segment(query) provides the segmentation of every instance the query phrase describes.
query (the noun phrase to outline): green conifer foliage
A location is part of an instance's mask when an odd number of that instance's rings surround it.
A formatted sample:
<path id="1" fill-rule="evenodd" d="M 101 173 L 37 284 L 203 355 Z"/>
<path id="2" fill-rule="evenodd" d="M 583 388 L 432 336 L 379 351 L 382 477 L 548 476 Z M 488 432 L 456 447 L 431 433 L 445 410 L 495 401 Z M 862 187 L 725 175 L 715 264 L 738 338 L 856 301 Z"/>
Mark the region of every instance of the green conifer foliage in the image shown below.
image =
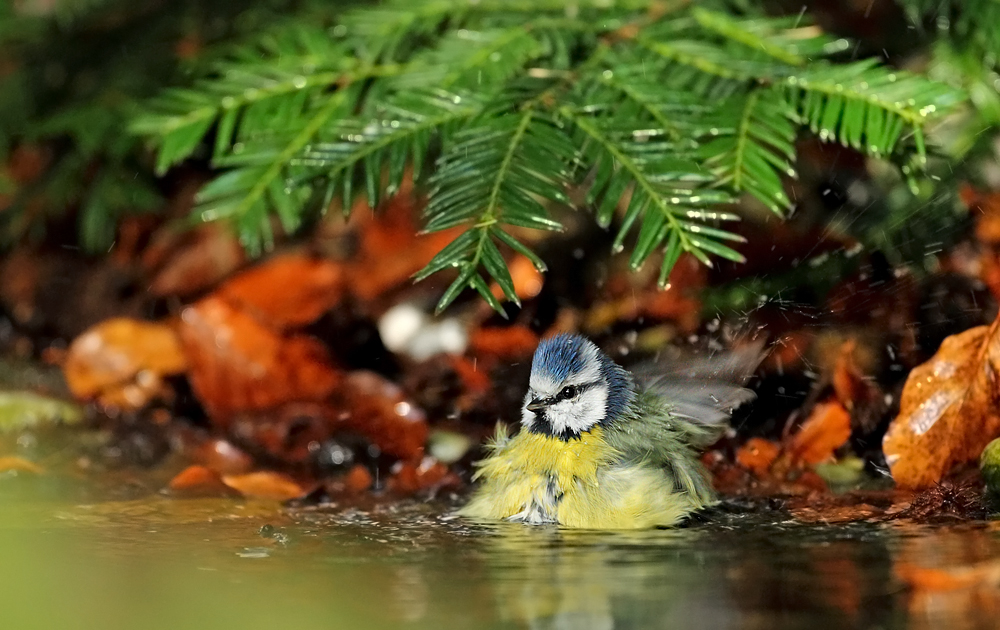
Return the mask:
<path id="1" fill-rule="evenodd" d="M 469 287 L 500 310 L 488 284 L 496 280 L 508 300 L 517 301 L 503 252 L 518 251 L 545 268 L 512 229 L 559 230 L 550 208 L 582 197 L 598 224 L 616 229 L 615 248 L 629 247 L 634 268 L 655 257 L 663 285 L 679 256 L 687 251 L 709 266 L 715 256 L 739 262 L 731 203 L 747 194 L 780 216 L 792 207 L 782 182 L 795 174 L 795 140 L 811 133 L 904 166 L 906 177 L 915 178 L 927 160 L 927 127 L 966 99 L 963 89 L 873 61 L 852 58 L 853 43 L 823 32 L 804 15 L 777 17 L 720 1 L 638 0 L 390 0 L 333 14 L 319 10 L 290 19 L 198 63 L 185 86 L 164 89 L 131 118 L 130 130 L 155 148 L 157 174 L 195 156 L 209 155 L 217 176 L 198 195 L 197 217 L 232 222 L 248 250 L 261 253 L 274 243 L 273 216 L 289 235 L 338 199 L 346 210 L 360 193 L 373 205 L 398 189 L 409 168 L 428 195 L 424 229 L 432 231 L 461 226 L 465 230 L 418 275 L 418 279 L 451 268 L 458 274 L 439 302 L 441 310 Z M 905 2 L 915 19 L 924 15 L 926 2 Z"/>

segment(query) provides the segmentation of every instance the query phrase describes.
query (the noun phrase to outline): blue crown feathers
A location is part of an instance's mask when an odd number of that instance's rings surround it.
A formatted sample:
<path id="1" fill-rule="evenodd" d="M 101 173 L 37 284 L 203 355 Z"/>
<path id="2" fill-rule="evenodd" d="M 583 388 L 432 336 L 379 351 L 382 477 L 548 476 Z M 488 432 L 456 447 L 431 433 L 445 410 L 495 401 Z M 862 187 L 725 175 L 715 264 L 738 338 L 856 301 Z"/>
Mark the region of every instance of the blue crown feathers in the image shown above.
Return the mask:
<path id="1" fill-rule="evenodd" d="M 605 420 L 611 421 L 617 418 L 624 412 L 635 396 L 633 379 L 627 371 L 613 361 L 591 341 L 579 335 L 562 333 L 541 341 L 533 357 L 532 372 L 546 377 L 557 382 L 561 382 L 585 369 L 585 361 L 590 357 L 599 362 L 599 373 L 608 386 L 607 408 Z"/>

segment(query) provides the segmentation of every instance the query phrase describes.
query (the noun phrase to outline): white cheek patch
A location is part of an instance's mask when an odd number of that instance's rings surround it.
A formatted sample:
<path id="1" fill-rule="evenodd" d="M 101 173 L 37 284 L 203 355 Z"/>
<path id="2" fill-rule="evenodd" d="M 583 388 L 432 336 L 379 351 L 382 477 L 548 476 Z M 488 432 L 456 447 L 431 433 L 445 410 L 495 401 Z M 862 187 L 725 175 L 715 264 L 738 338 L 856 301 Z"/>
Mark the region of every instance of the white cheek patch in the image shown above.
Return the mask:
<path id="1" fill-rule="evenodd" d="M 585 390 L 574 399 L 562 401 L 551 406 L 546 412 L 546 417 L 552 428 L 552 433 L 562 433 L 568 431 L 575 433 L 581 433 L 588 430 L 606 417 L 608 388 L 602 385 L 592 387 Z"/>

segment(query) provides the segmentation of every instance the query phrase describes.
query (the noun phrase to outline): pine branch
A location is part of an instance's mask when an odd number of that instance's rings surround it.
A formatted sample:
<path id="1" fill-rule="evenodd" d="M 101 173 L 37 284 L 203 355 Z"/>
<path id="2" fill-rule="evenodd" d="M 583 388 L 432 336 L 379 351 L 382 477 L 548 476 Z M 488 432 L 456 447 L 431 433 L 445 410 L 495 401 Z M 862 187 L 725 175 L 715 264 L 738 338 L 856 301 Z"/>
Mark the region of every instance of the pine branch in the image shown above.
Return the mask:
<path id="1" fill-rule="evenodd" d="M 954 89 L 909 73 L 878 66 L 873 59 L 841 65 L 816 64 L 784 80 L 789 101 L 798 113 L 799 119 L 823 140 L 833 140 L 877 156 L 892 154 L 904 131 L 912 133 L 919 162 L 926 162 L 926 150 L 922 128 L 931 116 L 954 107 L 964 97 Z"/>
<path id="2" fill-rule="evenodd" d="M 369 203 L 374 207 L 379 203 L 382 173 L 388 169 L 388 181 L 384 189 L 390 194 L 397 190 L 403 178 L 406 163 L 412 164 L 415 178 L 419 178 L 423 161 L 433 139 L 440 141 L 456 125 L 481 113 L 483 105 L 473 94 L 436 91 L 416 91 L 398 95 L 385 106 L 382 116 L 369 119 L 346 119 L 324 131 L 320 136 L 333 136 L 333 140 L 317 142 L 308 146 L 297 163 L 322 169 L 329 181 L 324 197 L 329 201 L 340 189 L 344 212 L 349 211 L 353 198 L 353 182 L 358 173 L 364 180 Z"/>
<path id="3" fill-rule="evenodd" d="M 294 231 L 308 212 L 325 209 L 338 193 L 346 211 L 360 187 L 374 207 L 382 195 L 397 190 L 408 164 L 419 182 L 430 184 L 425 230 L 466 227 L 417 277 L 449 269 L 458 273 L 438 305 L 443 309 L 468 287 L 501 310 L 487 283 L 495 279 L 509 301 L 517 301 L 502 252 L 509 249 L 530 257 L 541 270 L 543 262 L 506 230 L 509 225 L 549 231 L 560 227 L 548 216 L 549 203 L 567 203 L 566 188 L 583 185 L 601 226 L 617 223 L 616 250 L 633 241 L 630 263 L 637 268 L 659 249 L 661 286 L 681 253 L 689 252 L 707 265 L 713 256 L 743 260 L 729 244 L 741 239 L 719 225 L 736 217 L 718 208 L 746 191 L 778 213 L 789 207 L 781 177 L 792 176 L 797 125 L 875 155 L 924 158 L 923 128 L 962 98 L 956 90 L 867 61 L 840 64 L 822 59 L 842 51 L 850 42 L 827 36 L 798 17 L 774 18 L 747 13 L 738 17 L 721 1 L 663 6 L 653 0 L 587 1 L 568 9 L 562 0 L 398 1 L 346 13 L 335 28 L 298 28 L 217 63 L 191 87 L 171 91 L 134 125 L 134 130 L 159 141 L 159 169 L 191 156 L 211 139 L 215 166 L 226 169 L 203 190 L 198 210 L 204 219 L 228 218 L 238 225 L 242 240 L 255 249 L 269 247 L 273 213 L 286 233 Z"/>
<path id="4" fill-rule="evenodd" d="M 712 266 L 706 251 L 736 261 L 743 261 L 742 255 L 718 241 L 722 240 L 741 241 L 737 235 L 701 224 L 696 220 L 707 216 L 701 207 L 729 201 L 729 197 L 722 192 L 680 187 L 679 182 L 705 182 L 706 176 L 694 162 L 686 162 L 671 155 L 672 146 L 663 142 L 655 144 L 648 141 L 631 145 L 616 137 L 608 127 L 565 106 L 560 113 L 574 124 L 594 145 L 588 158 L 598 166 L 593 191 L 604 196 L 596 218 L 601 225 L 609 225 L 620 194 L 631 186 L 631 196 L 614 244 L 615 249 L 621 250 L 625 238 L 637 220 L 642 219 L 639 235 L 630 260 L 631 267 L 638 268 L 659 246 L 664 245 L 664 259 L 661 265 L 660 283 L 663 287 L 681 252 L 690 252 L 706 265 Z M 718 218 L 733 219 L 730 214 Z"/>
<path id="5" fill-rule="evenodd" d="M 447 307 L 465 287 L 471 287 L 499 311 L 503 312 L 480 272 L 480 266 L 498 283 L 508 300 L 519 303 L 509 272 L 494 239 L 528 256 L 541 271 L 545 264 L 503 229 L 503 224 L 547 230 L 560 230 L 562 225 L 550 219 L 539 199 L 565 203 L 565 176 L 560 165 L 572 159 L 574 146 L 557 126 L 536 109 L 537 103 L 518 112 L 478 121 L 483 127 L 473 126 L 456 136 L 453 149 L 442 155 L 433 181 L 435 185 L 426 211 L 427 231 L 437 231 L 463 224 L 471 226 L 432 260 L 417 276 L 418 280 L 449 267 L 458 267 L 459 275 L 440 299 L 438 312 Z M 534 160 L 540 158 L 551 166 L 547 171 L 536 171 Z"/>
<path id="6" fill-rule="evenodd" d="M 272 202 L 286 232 L 291 233 L 296 229 L 303 214 L 280 180 L 291 160 L 304 149 L 317 133 L 339 110 L 343 112 L 348 101 L 348 90 L 342 89 L 334 94 L 308 118 L 302 127 L 287 143 L 277 149 L 252 156 L 244 156 L 243 160 L 251 165 L 231 171 L 203 188 L 196 199 L 203 220 L 216 220 L 222 218 L 236 219 L 240 228 L 241 243 L 253 252 L 260 252 L 262 248 L 274 246 L 265 203 L 268 199 Z M 242 193 L 242 187 L 232 185 L 250 183 L 249 191 Z"/>
<path id="7" fill-rule="evenodd" d="M 710 139 L 699 148 L 699 154 L 717 177 L 716 185 L 727 186 L 737 192 L 749 192 L 779 216 L 792 204 L 784 191 L 781 176 L 796 177 L 792 164 L 795 155 L 794 144 L 796 132 L 791 120 L 794 113 L 779 92 L 766 88 L 759 88 L 745 95 L 725 101 L 707 122 L 711 127 Z"/>

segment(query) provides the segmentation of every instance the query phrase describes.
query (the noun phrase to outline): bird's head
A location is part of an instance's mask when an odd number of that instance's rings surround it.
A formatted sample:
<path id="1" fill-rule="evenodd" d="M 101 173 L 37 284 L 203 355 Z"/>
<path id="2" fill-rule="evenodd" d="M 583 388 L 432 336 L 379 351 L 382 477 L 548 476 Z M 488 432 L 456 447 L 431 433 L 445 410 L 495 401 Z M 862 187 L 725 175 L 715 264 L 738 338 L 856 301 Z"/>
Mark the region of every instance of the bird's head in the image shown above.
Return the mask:
<path id="1" fill-rule="evenodd" d="M 522 424 L 528 430 L 566 440 L 574 439 L 598 425 L 611 423 L 623 414 L 635 397 L 634 383 L 629 373 L 614 362 L 593 343 L 581 336 L 561 334 L 542 341 L 534 354 L 528 390 L 522 408 Z"/>

